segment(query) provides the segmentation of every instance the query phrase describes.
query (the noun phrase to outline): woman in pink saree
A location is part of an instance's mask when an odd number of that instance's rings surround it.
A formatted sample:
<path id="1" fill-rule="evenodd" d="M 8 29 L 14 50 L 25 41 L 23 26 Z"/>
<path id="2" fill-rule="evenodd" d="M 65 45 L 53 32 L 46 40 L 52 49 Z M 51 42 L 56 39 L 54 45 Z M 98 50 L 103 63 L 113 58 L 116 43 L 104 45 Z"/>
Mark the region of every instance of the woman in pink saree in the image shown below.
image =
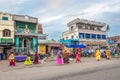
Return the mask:
<path id="1" fill-rule="evenodd" d="M 57 55 L 56 64 L 61 65 L 63 64 L 62 55 L 62 54 L 61 50 L 58 50 Z"/>

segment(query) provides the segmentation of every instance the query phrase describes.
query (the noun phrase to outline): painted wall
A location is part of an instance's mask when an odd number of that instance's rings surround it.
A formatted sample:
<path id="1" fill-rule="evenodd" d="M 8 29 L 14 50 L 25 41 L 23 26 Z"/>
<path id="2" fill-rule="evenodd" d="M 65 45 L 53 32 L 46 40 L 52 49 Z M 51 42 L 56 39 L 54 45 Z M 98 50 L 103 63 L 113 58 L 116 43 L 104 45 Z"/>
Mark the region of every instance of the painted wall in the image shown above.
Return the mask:
<path id="1" fill-rule="evenodd" d="M 7 13 L 0 13 L 0 38 L 3 38 L 3 31 L 5 29 L 9 29 L 11 32 L 11 37 L 4 37 L 5 38 L 13 38 L 13 43 L 14 41 L 14 22 L 11 14 Z M 6 17 L 8 20 L 5 20 Z M 4 17 L 5 17 L 5 18 L 4 19 Z"/>
<path id="2" fill-rule="evenodd" d="M 36 33 L 36 23 L 32 23 L 24 22 L 16 21 L 15 23 L 17 32 L 21 33 L 22 32 L 23 32 L 26 27 L 26 25 L 29 29 L 31 33 Z"/>
<path id="3" fill-rule="evenodd" d="M 46 53 L 46 45 L 40 45 L 39 49 L 41 50 L 39 50 L 41 55 L 47 54 Z"/>

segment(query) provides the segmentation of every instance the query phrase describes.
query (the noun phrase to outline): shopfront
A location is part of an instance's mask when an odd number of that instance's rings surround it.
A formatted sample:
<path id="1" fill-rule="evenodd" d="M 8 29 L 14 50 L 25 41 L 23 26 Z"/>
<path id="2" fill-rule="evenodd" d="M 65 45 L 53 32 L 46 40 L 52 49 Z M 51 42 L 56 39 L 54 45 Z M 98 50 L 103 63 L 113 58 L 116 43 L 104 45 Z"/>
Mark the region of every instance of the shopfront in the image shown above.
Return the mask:
<path id="1" fill-rule="evenodd" d="M 60 47 L 61 49 L 61 44 L 58 42 L 51 40 L 38 40 L 38 51 L 40 54 L 41 55 L 47 55 L 45 54 L 50 55 L 57 54 L 55 53 L 57 52 Z M 54 54 L 52 54 L 52 53 L 53 53 Z"/>
<path id="2" fill-rule="evenodd" d="M 27 54 L 29 52 L 31 54 L 35 54 L 35 53 L 37 49 L 38 41 L 38 37 L 37 39 L 38 35 L 37 37 L 38 34 L 36 32 L 36 26 L 37 24 L 36 23 L 26 22 L 17 21 L 15 22 L 16 26 L 15 40 L 15 44 L 14 51 L 18 54 Z"/>
<path id="3" fill-rule="evenodd" d="M 14 41 L 13 43 L 14 39 L 12 38 L 0 38 L 0 60 L 8 59 L 8 54 L 9 56 L 10 50 L 11 52 L 14 45 Z"/>

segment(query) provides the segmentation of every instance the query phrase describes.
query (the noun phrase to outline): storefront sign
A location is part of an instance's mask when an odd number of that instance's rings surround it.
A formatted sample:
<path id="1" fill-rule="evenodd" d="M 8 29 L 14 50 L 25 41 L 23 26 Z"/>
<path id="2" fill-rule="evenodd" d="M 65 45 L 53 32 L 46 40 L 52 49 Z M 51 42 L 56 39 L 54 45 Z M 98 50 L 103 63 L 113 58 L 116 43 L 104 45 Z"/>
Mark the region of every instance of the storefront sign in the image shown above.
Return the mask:
<path id="1" fill-rule="evenodd" d="M 109 41 L 108 39 L 108 44 L 114 44 L 115 42 L 115 41 L 110 39 Z"/>
<path id="2" fill-rule="evenodd" d="M 40 45 L 40 54 L 46 54 L 46 46 L 44 45 Z"/>
<path id="3" fill-rule="evenodd" d="M 49 44 L 49 46 L 58 47 L 61 45 L 59 44 Z"/>
<path id="4" fill-rule="evenodd" d="M 0 38 L 0 43 L 13 43 L 13 38 Z"/>

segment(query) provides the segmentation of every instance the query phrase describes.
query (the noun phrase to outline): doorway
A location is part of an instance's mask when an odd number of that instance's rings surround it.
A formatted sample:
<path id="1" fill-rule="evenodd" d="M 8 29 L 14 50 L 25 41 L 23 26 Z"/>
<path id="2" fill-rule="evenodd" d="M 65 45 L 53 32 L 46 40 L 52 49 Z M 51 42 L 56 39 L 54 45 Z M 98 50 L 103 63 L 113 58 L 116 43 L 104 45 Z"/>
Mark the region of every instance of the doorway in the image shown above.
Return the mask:
<path id="1" fill-rule="evenodd" d="M 3 48 L 3 60 L 7 60 L 8 58 L 9 53 L 11 49 L 11 47 L 7 47 Z"/>

